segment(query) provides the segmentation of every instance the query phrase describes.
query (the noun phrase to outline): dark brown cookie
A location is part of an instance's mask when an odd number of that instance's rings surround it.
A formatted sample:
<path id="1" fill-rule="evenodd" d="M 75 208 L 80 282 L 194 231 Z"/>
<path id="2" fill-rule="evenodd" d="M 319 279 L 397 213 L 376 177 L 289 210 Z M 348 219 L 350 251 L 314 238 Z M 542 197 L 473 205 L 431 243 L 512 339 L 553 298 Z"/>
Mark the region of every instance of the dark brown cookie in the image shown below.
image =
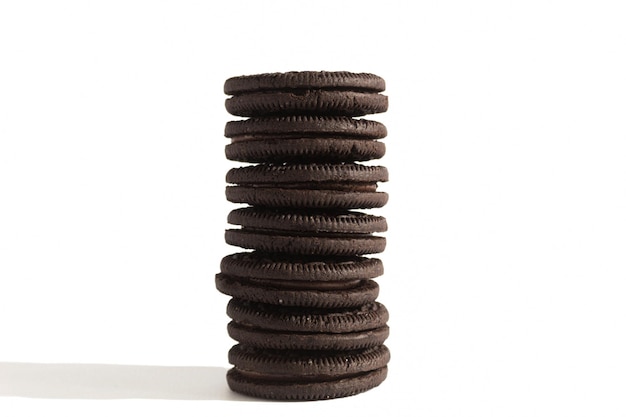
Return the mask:
<path id="1" fill-rule="evenodd" d="M 243 252 L 226 256 L 221 260 L 220 268 L 222 273 L 242 277 L 277 280 L 320 281 L 337 281 L 375 278 L 381 276 L 384 272 L 382 260 L 376 258 L 356 257 L 296 257 L 258 252 Z"/>
<path id="2" fill-rule="evenodd" d="M 306 116 L 261 117 L 238 121 L 227 122 L 225 129 L 225 136 L 234 140 L 244 140 L 290 138 L 303 138 L 307 137 L 318 138 L 327 137 L 360 139 L 381 139 L 387 135 L 386 127 L 381 123 L 374 121 L 341 116 Z"/>
<path id="3" fill-rule="evenodd" d="M 273 187 L 260 187 L 228 186 L 226 190 L 226 197 L 228 201 L 235 203 L 244 203 L 257 206 L 293 208 L 300 209 L 304 208 L 327 209 L 362 209 L 383 207 L 388 202 L 388 195 L 384 192 L 354 192 L 330 190 L 306 190 L 288 189 Z"/>
<path id="4" fill-rule="evenodd" d="M 379 291 L 378 284 L 370 280 L 312 282 L 273 280 L 237 277 L 221 273 L 216 275 L 216 287 L 220 292 L 243 300 L 277 305 L 324 308 L 335 308 L 354 307 L 375 301 Z"/>
<path id="5" fill-rule="evenodd" d="M 380 92 L 385 90 L 385 83 L 384 79 L 376 75 L 368 73 L 355 73 L 343 71 L 332 72 L 328 71 L 292 71 L 294 72 L 258 74 L 228 78 L 224 85 L 224 93 L 230 95 L 252 92 L 284 90 L 315 89 L 338 89 L 369 92 Z"/>
<path id="6" fill-rule="evenodd" d="M 226 182 L 240 185 L 226 187 L 226 196 L 228 201 L 268 207 L 311 208 L 322 208 L 343 209 L 380 207 L 387 203 L 388 195 L 383 192 L 376 192 L 378 181 L 387 181 L 388 175 L 386 168 L 378 166 L 368 166 L 356 164 L 299 164 L 277 165 L 262 164 L 232 169 L 227 173 Z"/>
<path id="7" fill-rule="evenodd" d="M 365 349 L 333 352 L 318 351 L 276 350 L 257 349 L 249 346 L 235 345 L 229 352 L 229 362 L 235 366 L 226 376 L 230 387 L 236 391 L 251 395 L 280 400 L 312 400 L 342 397 L 362 392 L 379 384 L 385 379 L 387 363 L 390 359 L 389 350 L 383 345 Z"/>
<path id="8" fill-rule="evenodd" d="M 243 372 L 233 368 L 227 372 L 227 381 L 230 388 L 234 391 L 245 395 L 275 400 L 290 401 L 309 401 L 339 398 L 359 394 L 380 385 L 387 377 L 387 366 L 375 370 L 336 379 L 302 380 L 296 381 L 279 378 L 259 378 L 256 374 Z"/>
<path id="9" fill-rule="evenodd" d="M 239 324 L 232 321 L 227 326 L 229 336 L 240 343 L 265 349 L 291 349 L 314 350 L 348 350 L 369 348 L 383 344 L 389 334 L 389 329 L 386 325 L 373 329 L 344 333 L 314 333 L 279 331 L 270 331 Z"/>
<path id="10" fill-rule="evenodd" d="M 386 325 L 388 317 L 387 309 L 381 304 L 377 302 L 369 303 L 359 307 L 353 308 L 323 309 L 291 307 L 284 307 L 259 303 L 254 303 L 236 299 L 231 299 L 227 306 L 227 313 L 230 318 L 237 323 L 268 330 L 313 333 L 344 333 L 368 330 L 378 328 Z"/>
<path id="11" fill-rule="evenodd" d="M 310 162 L 343 162 L 364 161 L 376 159 L 383 157 L 385 153 L 385 144 L 379 141 L 373 140 L 350 139 L 342 138 L 299 138 L 295 139 L 264 139 L 245 141 L 239 141 L 226 145 L 225 150 L 226 157 L 231 160 L 246 162 L 259 162 L 263 163 L 272 162 L 276 163 L 291 162 L 305 163 Z"/>
<path id="12" fill-rule="evenodd" d="M 328 91 L 322 90 L 306 90 L 276 91 L 242 94 L 227 99 L 225 103 L 227 111 L 233 115 L 251 117 L 282 115 L 304 115 L 309 114 L 339 116 L 357 116 L 385 112 L 388 106 L 388 98 L 381 94 L 365 92 L 333 90 Z"/>
<path id="13" fill-rule="evenodd" d="M 307 233 L 296 233 L 290 234 L 244 228 L 245 229 L 230 229 L 225 231 L 225 242 L 231 245 L 266 252 L 283 253 L 301 255 L 319 255 L 342 256 L 363 255 L 383 252 L 386 245 L 385 237 L 357 234 Z"/>
<path id="14" fill-rule="evenodd" d="M 383 345 L 370 348 L 348 351 L 329 352 L 323 351 L 277 350 L 260 349 L 249 346 L 239 344 L 232 347 L 229 352 L 229 362 L 241 371 L 253 372 L 269 376 L 289 378 L 314 377 L 334 378 L 366 372 L 381 368 L 387 365 L 390 359 L 389 350 Z"/>
<path id="15" fill-rule="evenodd" d="M 368 186 L 373 184 L 375 189 L 376 182 L 384 182 L 388 180 L 388 172 L 385 167 L 364 165 L 354 163 L 338 164 L 314 164 L 284 164 L 280 165 L 266 164 L 261 164 L 230 169 L 226 176 L 226 182 L 234 184 L 276 185 L 285 188 L 312 188 L 316 186 L 328 189 L 340 189 L 344 188 L 351 189 L 358 188 L 372 190 Z"/>
<path id="16" fill-rule="evenodd" d="M 387 231 L 387 224 L 384 217 L 371 215 L 353 211 L 341 211 L 319 212 L 309 210 L 305 211 L 293 211 L 277 210 L 248 207 L 233 210 L 229 214 L 227 219 L 230 224 L 239 225 L 245 228 L 271 230 L 315 233 L 326 232 L 331 233 L 364 234 L 382 232 Z"/>

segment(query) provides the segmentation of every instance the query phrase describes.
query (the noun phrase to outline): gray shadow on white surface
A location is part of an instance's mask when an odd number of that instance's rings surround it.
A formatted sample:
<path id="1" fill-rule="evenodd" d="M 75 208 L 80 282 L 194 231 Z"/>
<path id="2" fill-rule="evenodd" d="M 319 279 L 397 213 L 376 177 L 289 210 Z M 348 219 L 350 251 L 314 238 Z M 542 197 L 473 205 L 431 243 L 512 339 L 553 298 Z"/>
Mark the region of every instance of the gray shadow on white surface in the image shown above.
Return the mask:
<path id="1" fill-rule="evenodd" d="M 0 396 L 55 399 L 147 399 L 248 401 L 253 399 L 231 392 L 226 383 L 226 368 L 218 367 L 189 367 L 100 364 L 59 364 L 0 362 Z"/>

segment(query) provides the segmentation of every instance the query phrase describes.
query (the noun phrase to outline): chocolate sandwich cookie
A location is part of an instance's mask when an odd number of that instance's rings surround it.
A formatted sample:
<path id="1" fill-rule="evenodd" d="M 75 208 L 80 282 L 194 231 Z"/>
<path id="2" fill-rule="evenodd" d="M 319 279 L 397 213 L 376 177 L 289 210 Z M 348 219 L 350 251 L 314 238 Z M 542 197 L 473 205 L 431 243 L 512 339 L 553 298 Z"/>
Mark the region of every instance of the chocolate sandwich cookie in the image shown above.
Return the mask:
<path id="1" fill-rule="evenodd" d="M 231 389 L 250 395 L 267 398 L 286 400 L 311 400 L 337 398 L 355 394 L 372 388 L 382 382 L 390 356 L 387 348 L 383 346 L 353 351 L 344 351 L 330 354 L 311 351 L 274 351 L 236 345 L 229 351 L 229 361 L 235 368 L 226 375 Z"/>
<path id="2" fill-rule="evenodd" d="M 268 209 L 252 207 L 231 210 L 227 218 L 228 223 L 246 228 L 280 231 L 307 232 L 318 232 L 360 234 L 383 232 L 387 230 L 387 223 L 385 217 L 366 214 L 358 212 L 341 210 L 328 212 L 311 210 L 303 211 L 288 211 L 277 209 Z"/>
<path id="3" fill-rule="evenodd" d="M 250 302 L 232 298 L 227 305 L 227 315 L 236 323 L 267 330 L 312 333 L 349 333 L 379 328 L 385 326 L 389 317 L 388 312 L 383 304 L 376 302 L 368 303 L 358 307 L 328 309 L 320 308 L 311 308 L 289 307 Z"/>
<path id="4" fill-rule="evenodd" d="M 228 183 L 273 186 L 281 188 L 322 188 L 342 190 L 360 190 L 366 192 L 375 191 L 377 181 L 388 181 L 388 173 L 386 168 L 381 166 L 370 166 L 353 163 L 347 164 L 286 164 L 282 165 L 262 164 L 230 169 L 225 177 Z"/>
<path id="5" fill-rule="evenodd" d="M 386 379 L 387 373 L 387 366 L 375 370 L 359 374 L 354 374 L 336 379 L 288 380 L 281 378 L 270 378 L 253 373 L 241 372 L 236 367 L 227 372 L 227 382 L 231 389 L 242 394 L 261 398 L 286 401 L 308 401 L 332 399 L 356 395 L 376 387 Z"/>
<path id="6" fill-rule="evenodd" d="M 292 377 L 298 378 L 303 377 L 319 377 L 330 378 L 366 372 L 386 366 L 389 361 L 389 351 L 383 344 L 372 348 L 332 353 L 313 351 L 273 350 L 256 348 L 238 344 L 232 347 L 229 353 L 229 362 L 239 370 L 288 379 Z"/>
<path id="7" fill-rule="evenodd" d="M 300 233 L 289 234 L 284 232 L 279 233 L 265 230 L 245 229 L 230 229 L 225 231 L 225 240 L 228 244 L 248 249 L 278 253 L 283 253 L 299 255 L 316 255 L 345 256 L 371 254 L 383 252 L 386 245 L 385 237 L 357 234 L 312 233 L 308 234 Z"/>
<path id="8" fill-rule="evenodd" d="M 313 114 L 322 115 L 360 116 L 387 111 L 388 104 L 387 97 L 381 94 L 356 91 L 328 90 L 314 90 L 304 89 L 301 90 L 252 92 L 238 95 L 226 100 L 226 108 L 229 113 L 239 116 L 259 116 L 282 115 Z"/>
<path id="9" fill-rule="evenodd" d="M 376 191 L 378 182 L 388 181 L 388 174 L 386 168 L 378 166 L 368 166 L 356 164 L 301 164 L 271 165 L 261 164 L 245 167 L 232 169 L 227 173 L 226 182 L 238 185 L 226 187 L 226 196 L 229 201 L 267 207 L 347 209 L 383 207 L 389 198 L 386 193 Z"/>
<path id="10" fill-rule="evenodd" d="M 243 141 L 236 141 L 225 146 L 226 157 L 231 160 L 246 162 L 277 163 L 290 162 L 343 162 L 364 161 L 381 158 L 385 153 L 385 144 L 376 140 L 369 140 L 338 138 L 297 138 L 293 139 L 262 139 Z"/>
<path id="11" fill-rule="evenodd" d="M 321 138 L 325 137 L 336 138 L 365 139 L 380 139 L 386 137 L 387 133 L 386 127 L 381 123 L 375 121 L 363 119 L 354 119 L 350 117 L 337 116 L 295 115 L 293 116 L 267 117 L 252 118 L 245 120 L 227 122 L 224 133 L 226 137 L 231 138 L 233 142 L 246 140 L 288 138 Z"/>
<path id="12" fill-rule="evenodd" d="M 374 301 L 378 295 L 379 288 L 377 283 L 370 280 L 305 282 L 299 281 L 287 281 L 237 277 L 221 273 L 216 275 L 216 288 L 223 293 L 242 300 L 271 304 L 289 306 L 325 308 L 336 308 L 360 306 Z"/>
<path id="13" fill-rule="evenodd" d="M 356 256 L 348 257 L 317 257 L 313 256 L 299 257 L 259 252 L 243 252 L 229 255 L 223 258 L 219 267 L 224 274 L 241 277 L 277 280 L 321 282 L 367 279 L 371 279 L 381 276 L 384 271 L 383 264 L 380 259 Z"/>
<path id="14" fill-rule="evenodd" d="M 227 327 L 229 336 L 241 344 L 266 349 L 317 350 L 347 350 L 362 349 L 382 345 L 389 335 L 389 327 L 385 325 L 372 329 L 342 333 L 298 332 L 267 330 L 252 326 L 241 324 L 231 321 Z"/>
<path id="15" fill-rule="evenodd" d="M 335 212 L 291 212 L 254 208 L 245 208 L 232 211 L 227 218 L 229 223 L 243 226 L 242 229 L 226 230 L 226 242 L 236 246 L 270 252 L 309 255 L 354 255 L 383 252 L 386 242 L 384 237 L 372 236 L 371 233 L 386 231 L 386 222 L 384 218 L 356 212 L 339 211 Z"/>
<path id="16" fill-rule="evenodd" d="M 375 93 L 384 91 L 386 86 L 383 78 L 372 73 L 355 73 L 344 71 L 293 71 L 281 73 L 269 73 L 231 77 L 224 83 L 224 93 L 230 95 L 235 95 L 250 92 L 313 89 L 332 89 L 371 92 Z"/>
<path id="17" fill-rule="evenodd" d="M 383 192 L 342 191 L 329 189 L 287 189 L 274 187 L 230 186 L 226 188 L 227 200 L 234 203 L 244 203 L 264 207 L 280 207 L 301 209 L 305 208 L 326 209 L 362 209 L 383 207 L 388 202 L 388 195 Z"/>

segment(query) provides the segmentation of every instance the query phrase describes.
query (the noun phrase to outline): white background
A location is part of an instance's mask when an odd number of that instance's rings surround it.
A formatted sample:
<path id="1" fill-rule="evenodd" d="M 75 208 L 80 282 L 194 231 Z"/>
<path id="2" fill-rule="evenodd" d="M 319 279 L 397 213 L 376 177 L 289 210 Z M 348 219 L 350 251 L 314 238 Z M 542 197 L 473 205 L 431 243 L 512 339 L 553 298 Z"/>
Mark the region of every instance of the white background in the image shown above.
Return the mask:
<path id="1" fill-rule="evenodd" d="M 621 1 L 319 1 L 314 2 L 264 1 L 194 1 L 0 1 L 0 416 L 21 416 L 37 412 L 52 416 L 169 415 L 311 415 L 514 416 L 625 416 L 626 407 L 626 8 Z M 380 298 L 390 311 L 392 361 L 388 380 L 376 390 L 350 398 L 304 404 L 246 401 L 226 389 L 227 350 L 233 343 L 226 334 L 226 296 L 215 291 L 213 277 L 223 256 L 238 250 L 223 243 L 227 212 L 235 207 L 224 199 L 224 174 L 234 164 L 224 158 L 224 123 L 233 118 L 224 111 L 223 81 L 234 75 L 291 70 L 342 70 L 377 73 L 387 80 L 390 112 L 370 117 L 388 125 L 387 155 L 379 162 L 389 168 L 392 180 L 381 188 L 391 194 L 390 204 L 376 212 L 388 218 L 390 226 Z"/>

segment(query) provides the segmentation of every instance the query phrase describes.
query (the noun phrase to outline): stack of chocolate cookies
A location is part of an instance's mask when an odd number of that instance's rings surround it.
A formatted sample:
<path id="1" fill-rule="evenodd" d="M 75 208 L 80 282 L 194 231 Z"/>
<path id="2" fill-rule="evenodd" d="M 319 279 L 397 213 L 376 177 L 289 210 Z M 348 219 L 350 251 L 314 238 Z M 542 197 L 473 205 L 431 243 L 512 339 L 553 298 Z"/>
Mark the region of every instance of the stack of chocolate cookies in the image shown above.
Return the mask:
<path id="1" fill-rule="evenodd" d="M 291 72 L 235 77 L 225 82 L 226 108 L 231 114 L 248 118 L 226 123 L 225 134 L 232 142 L 226 146 L 226 158 L 251 164 L 229 170 L 227 177 L 226 197 L 229 201 L 248 205 L 231 211 L 227 222 L 238 227 L 226 231 L 225 237 L 228 244 L 251 250 L 226 256 L 216 277 L 217 290 L 233 297 L 227 307 L 229 335 L 239 343 L 229 351 L 229 360 L 234 366 L 226 376 L 232 390 L 252 396 L 281 400 L 319 400 L 354 395 L 379 385 L 386 377 L 390 351 L 383 344 L 389 333 L 387 308 L 376 301 L 379 286 L 373 279 L 383 274 L 382 261 L 365 255 L 383 252 L 386 239 L 373 234 L 386 231 L 385 218 L 353 210 L 383 207 L 387 201 L 387 193 L 377 191 L 377 183 L 389 179 L 385 167 L 354 163 L 380 158 L 385 152 L 384 144 L 377 140 L 386 136 L 386 127 L 380 123 L 355 117 L 387 111 L 387 97 L 379 93 L 385 89 L 384 79 L 372 74 L 340 72 Z"/>

